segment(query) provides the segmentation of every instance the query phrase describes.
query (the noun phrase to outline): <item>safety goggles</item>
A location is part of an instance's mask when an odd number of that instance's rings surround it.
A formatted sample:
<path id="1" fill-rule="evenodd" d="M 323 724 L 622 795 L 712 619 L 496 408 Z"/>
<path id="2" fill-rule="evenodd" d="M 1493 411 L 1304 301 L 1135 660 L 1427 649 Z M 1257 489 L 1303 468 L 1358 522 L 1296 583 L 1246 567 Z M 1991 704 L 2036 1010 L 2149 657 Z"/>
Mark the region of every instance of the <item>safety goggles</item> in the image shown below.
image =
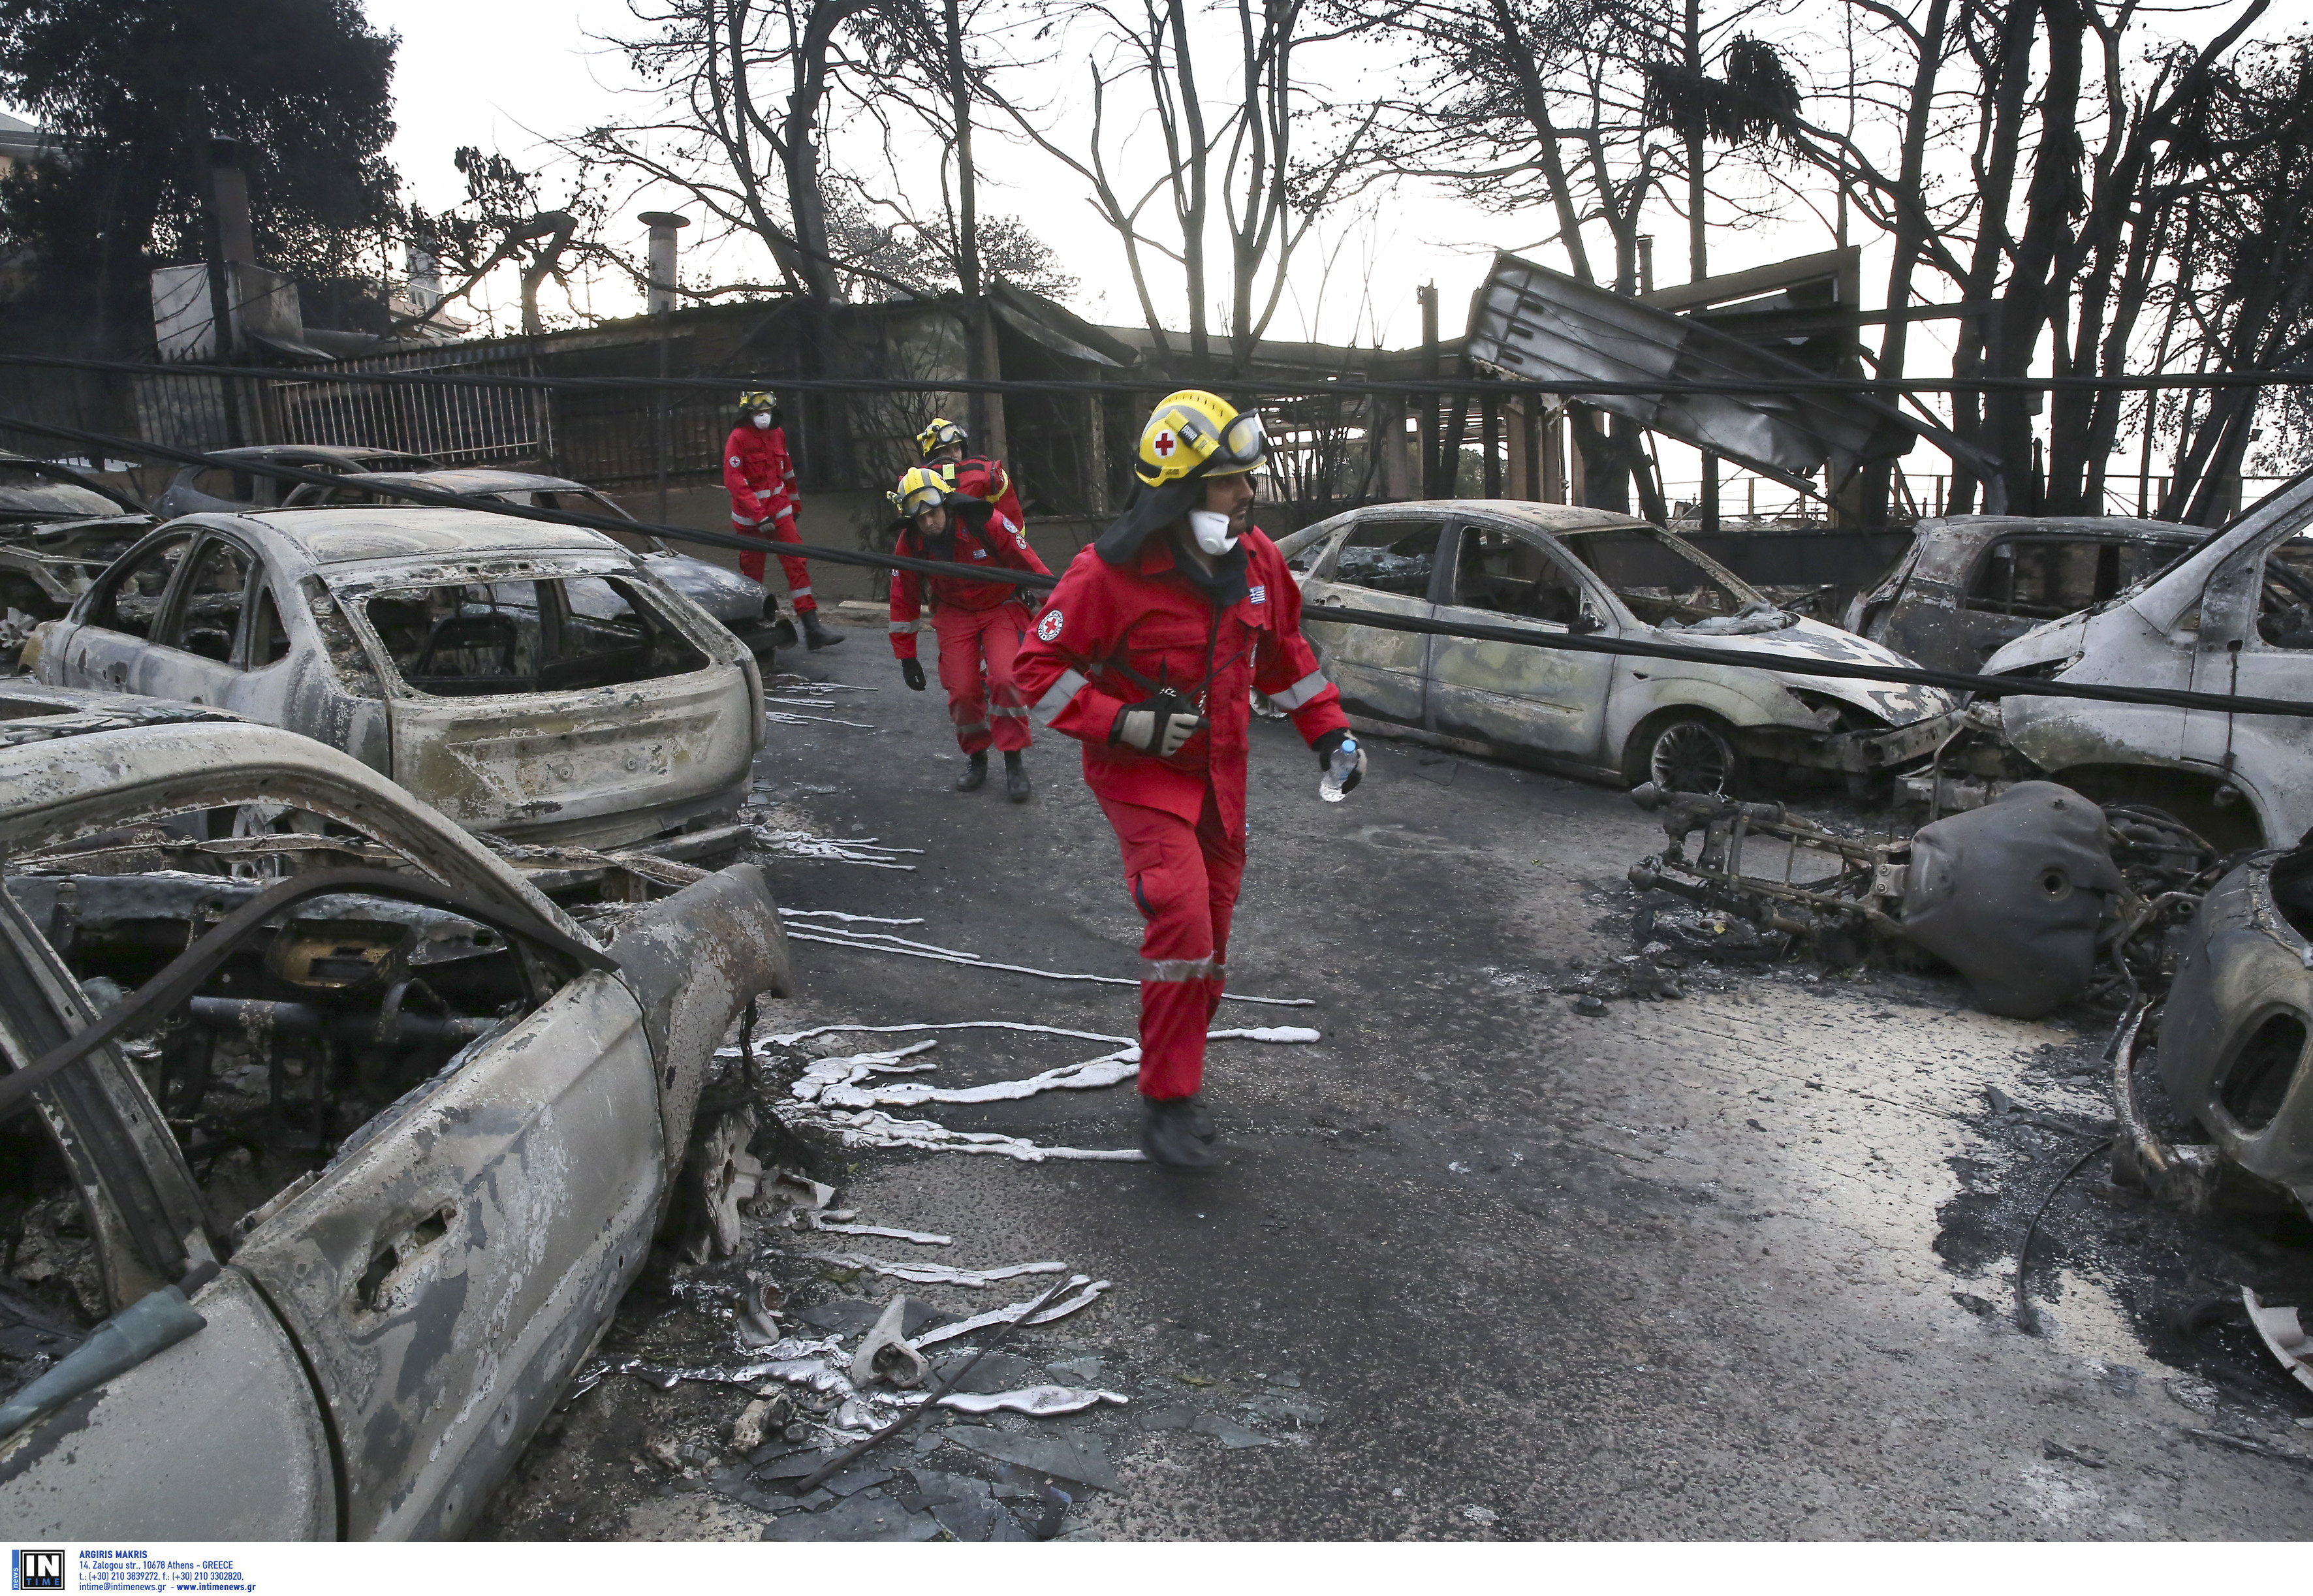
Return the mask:
<path id="1" fill-rule="evenodd" d="M 887 495 L 900 516 L 910 520 L 929 510 L 941 506 L 945 501 L 947 491 L 943 484 L 927 483 L 892 493 Z"/>
<path id="2" fill-rule="evenodd" d="M 1268 452 L 1268 441 L 1258 413 L 1249 409 L 1237 414 L 1217 430 L 1201 418 L 1192 415 L 1181 415 L 1174 430 L 1201 458 L 1192 475 L 1225 475 L 1252 471 L 1262 463 Z"/>

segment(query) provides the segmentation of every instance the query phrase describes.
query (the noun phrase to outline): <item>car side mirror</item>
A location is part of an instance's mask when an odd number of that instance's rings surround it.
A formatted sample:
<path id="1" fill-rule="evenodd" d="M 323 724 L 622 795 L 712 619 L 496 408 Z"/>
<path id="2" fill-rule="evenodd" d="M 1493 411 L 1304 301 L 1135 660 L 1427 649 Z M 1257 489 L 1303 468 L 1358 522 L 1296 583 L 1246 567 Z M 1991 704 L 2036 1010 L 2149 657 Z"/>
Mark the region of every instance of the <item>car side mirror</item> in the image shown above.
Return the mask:
<path id="1" fill-rule="evenodd" d="M 1570 632 L 1576 635 L 1585 635 L 1605 630 L 1605 623 L 1587 609 L 1578 614 L 1570 626 Z"/>

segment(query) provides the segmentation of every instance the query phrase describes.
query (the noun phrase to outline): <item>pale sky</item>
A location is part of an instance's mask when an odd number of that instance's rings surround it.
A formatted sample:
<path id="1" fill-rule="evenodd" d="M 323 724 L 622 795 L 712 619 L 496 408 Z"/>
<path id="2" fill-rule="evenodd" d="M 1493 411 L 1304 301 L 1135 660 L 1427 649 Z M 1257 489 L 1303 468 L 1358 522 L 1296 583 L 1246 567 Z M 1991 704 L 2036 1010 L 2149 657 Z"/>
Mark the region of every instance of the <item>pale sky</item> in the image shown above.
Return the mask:
<path id="1" fill-rule="evenodd" d="M 552 5 L 514 0 L 484 6 L 426 0 L 366 0 L 372 22 L 402 35 L 396 81 L 399 136 L 391 152 L 412 199 L 433 207 L 454 202 L 463 192 L 450 155 L 461 143 L 497 147 L 517 158 L 549 138 L 644 106 L 619 91 L 630 81 L 618 53 L 587 36 L 615 34 L 633 25 L 622 0 L 584 0 Z M 1447 197 L 1417 189 L 1399 194 L 1375 216 L 1321 228 L 1297 259 L 1291 286 L 1269 330 L 1277 338 L 1370 341 L 1376 318 L 1386 344 L 1403 346 L 1420 336 L 1414 287 L 1435 279 L 1446 332 L 1459 332 L 1465 305 L 1497 247 L 1527 246 L 1553 229 L 1545 215 L 1489 216 Z M 982 171 L 982 213 L 1021 215 L 1080 284 L 1071 305 L 1095 320 L 1136 323 L 1141 319 L 1115 236 L 1086 206 L 1082 180 L 1041 152 L 983 122 L 975 145 Z M 1831 247 L 1830 230 L 1796 206 L 1784 223 L 1756 233 L 1713 237 L 1713 270 L 1725 270 Z M 1666 211 L 1656 229 L 1659 281 L 1684 280 L 1684 224 Z M 612 240 L 639 249 L 644 230 L 630 215 L 654 205 L 638 200 L 623 206 Z M 830 145 L 864 172 L 882 166 L 880 147 L 847 147 L 839 130 Z M 910 171 L 903 156 L 893 186 L 939 190 L 937 167 Z M 599 312 L 623 303 L 618 288 L 605 283 L 594 302 Z M 1344 74 L 1379 68 L 1379 61 L 1337 61 Z M 1080 64 L 1057 74 L 1065 85 L 1082 81 Z M 1214 292 L 1226 294 L 1216 250 Z M 1550 249 L 1538 258 L 1562 267 L 1563 256 Z M 1176 293 L 1167 323 L 1183 321 Z"/>

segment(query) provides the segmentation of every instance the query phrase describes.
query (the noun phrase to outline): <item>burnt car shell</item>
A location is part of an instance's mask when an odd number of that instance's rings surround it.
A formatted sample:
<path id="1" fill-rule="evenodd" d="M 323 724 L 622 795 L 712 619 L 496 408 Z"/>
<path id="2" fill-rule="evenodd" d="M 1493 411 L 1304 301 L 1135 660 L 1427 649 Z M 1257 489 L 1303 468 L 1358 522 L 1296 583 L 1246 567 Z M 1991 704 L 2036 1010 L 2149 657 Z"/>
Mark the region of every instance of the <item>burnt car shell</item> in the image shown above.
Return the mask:
<path id="1" fill-rule="evenodd" d="M 139 818 L 261 802 L 297 804 L 454 896 L 455 913 L 366 887 L 347 908 L 441 932 L 500 927 L 506 942 L 473 945 L 539 976 L 444 1067 L 310 1155 L 312 1166 L 233 1223 L 180 1146 L 135 1053 L 101 1047 L 32 1098 L 86 1218 L 110 1312 L 171 1282 L 184 1287 L 206 1326 L 0 1441 L 0 1510 L 16 1533 L 77 1540 L 443 1537 L 464 1530 L 607 1324 L 665 1214 L 708 1062 L 730 1022 L 759 992 L 785 989 L 787 952 L 767 881 L 752 864 L 720 871 L 634 914 L 608 951 L 463 830 L 345 755 L 295 734 L 178 706 L 198 723 L 111 726 L 0 748 L 0 846 L 12 871 L 0 901 L 0 1048 L 17 1068 L 96 1018 L 92 983 L 126 945 L 108 925 L 203 933 L 221 910 L 280 881 L 232 875 L 233 847 L 123 832 Z M 308 995 L 378 1029 L 392 1017 L 320 978 Z M 232 1025 L 205 1032 L 242 1048 L 275 1044 L 280 1033 Z M 252 969 L 276 968 L 289 923 L 249 934 L 274 943 Z M 249 1003 L 241 981 L 210 1003 Z M 361 932 L 341 909 L 323 923 Z M 294 847 L 274 856 L 298 874 Z"/>
<path id="2" fill-rule="evenodd" d="M 1649 778 L 1672 790 L 1699 785 L 1663 768 L 1675 739 L 1715 750 L 1730 774 L 1749 758 L 1866 779 L 1925 759 L 1951 733 L 1956 712 L 1949 696 L 1933 688 L 1817 675 L 1804 670 L 1810 660 L 1904 666 L 1891 651 L 1834 627 L 1781 611 L 1755 589 L 1673 533 L 1605 509 L 1514 501 L 1456 500 L 1385 504 L 1355 510 L 1291 534 L 1279 543 L 1302 587 L 1304 627 L 1350 713 L 1405 736 L 1634 785 Z M 1548 636 L 1573 633 L 1751 653 L 1774 671 L 1552 648 Z M 1334 618 L 1363 612 L 1534 631 L 1540 645 L 1388 631 Z"/>
<path id="3" fill-rule="evenodd" d="M 2313 848 L 2256 856 L 2228 874 L 2209 892 L 2184 934 L 2184 951 L 2158 1032 L 2157 1069 L 2175 1109 L 2198 1121 L 2227 1162 L 2288 1192 L 2313 1211 L 2313 1074 L 2305 1067 L 2309 1036 L 2313 1030 Z"/>
<path id="4" fill-rule="evenodd" d="M 278 506 L 300 485 L 234 469 L 246 464 L 281 466 L 335 475 L 391 469 L 423 470 L 435 469 L 435 460 L 404 451 L 363 445 L 268 444 L 213 451 L 208 464 L 183 468 L 153 503 L 153 512 L 163 520 L 197 513 L 241 512 Z"/>
<path id="5" fill-rule="evenodd" d="M 608 538 L 583 529 L 545 526 L 479 511 L 403 505 L 321 508 L 178 519 L 126 554 L 61 621 L 41 627 L 27 648 L 27 666 L 47 682 L 208 703 L 321 739 L 387 774 L 464 825 L 524 839 L 616 846 L 734 811 L 764 735 L 761 671 L 751 652 Z M 408 627 L 381 633 L 379 616 L 389 606 Z"/>
<path id="6" fill-rule="evenodd" d="M 2043 623 L 2106 602 L 2154 573 L 2205 536 L 2205 530 L 2162 522 L 2115 517 L 2030 517 L 1953 515 L 1920 522 L 1913 545 L 1885 578 L 1852 600 L 1842 623 L 1849 629 L 1932 668 L 1974 672 L 1996 650 Z"/>
<path id="7" fill-rule="evenodd" d="M 633 521 L 615 498 L 572 479 L 491 468 L 463 468 L 425 471 L 372 471 L 348 474 L 344 487 L 325 489 L 307 484 L 290 492 L 284 508 L 363 502 L 396 503 L 389 495 L 364 495 L 362 489 L 412 486 L 540 508 L 565 510 Z M 764 617 L 765 587 L 737 572 L 674 548 L 662 539 L 637 525 L 633 530 L 603 533 L 643 559 L 659 579 L 696 603 L 761 655 L 772 647 Z"/>

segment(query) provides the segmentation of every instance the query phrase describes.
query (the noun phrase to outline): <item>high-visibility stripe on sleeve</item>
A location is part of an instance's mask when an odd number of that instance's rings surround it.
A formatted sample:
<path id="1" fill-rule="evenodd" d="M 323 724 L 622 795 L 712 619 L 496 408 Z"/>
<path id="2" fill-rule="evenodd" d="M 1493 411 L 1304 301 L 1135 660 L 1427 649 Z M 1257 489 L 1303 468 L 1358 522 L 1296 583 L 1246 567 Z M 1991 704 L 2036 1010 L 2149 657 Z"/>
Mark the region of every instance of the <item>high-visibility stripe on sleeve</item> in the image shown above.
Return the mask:
<path id="1" fill-rule="evenodd" d="M 1087 678 L 1072 668 L 1066 671 L 1038 701 L 1034 707 L 1035 715 L 1048 727 L 1082 689 L 1089 685 Z"/>
<path id="2" fill-rule="evenodd" d="M 1270 695 L 1271 702 L 1279 708 L 1288 712 L 1298 708 L 1310 702 L 1330 684 L 1322 671 L 1313 671 L 1281 691 Z"/>

